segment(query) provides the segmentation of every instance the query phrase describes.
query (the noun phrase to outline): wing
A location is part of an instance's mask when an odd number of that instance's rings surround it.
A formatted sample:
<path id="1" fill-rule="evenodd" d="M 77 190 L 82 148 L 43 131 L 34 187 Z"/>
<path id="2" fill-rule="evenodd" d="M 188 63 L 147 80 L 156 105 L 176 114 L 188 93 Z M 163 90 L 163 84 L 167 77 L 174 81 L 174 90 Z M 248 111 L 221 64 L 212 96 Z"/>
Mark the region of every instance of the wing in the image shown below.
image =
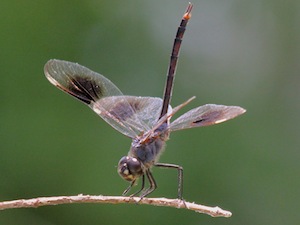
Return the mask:
<path id="1" fill-rule="evenodd" d="M 149 112 L 157 109 L 162 100 L 157 98 L 143 98 L 124 96 L 120 90 L 109 80 L 103 76 L 87 68 L 75 63 L 59 60 L 49 60 L 44 67 L 44 71 L 47 78 L 51 83 L 63 91 L 71 95 L 89 106 L 100 116 L 114 128 L 125 135 L 132 138 L 138 135 L 142 132 L 150 129 L 150 126 L 153 122 L 155 115 L 151 117 L 149 113 L 146 115 L 142 113 L 143 109 Z M 146 99 L 145 103 L 141 102 Z"/>
<path id="2" fill-rule="evenodd" d="M 171 131 L 181 130 L 184 129 L 196 127 L 207 126 L 220 123 L 234 118 L 246 112 L 246 110 L 240 107 L 236 106 L 230 106 L 210 104 L 208 104 L 196 108 L 189 111 L 184 114 L 171 123 L 170 128 Z"/>
<path id="3" fill-rule="evenodd" d="M 109 80 L 103 76 L 91 70 L 76 63 L 69 62 L 61 60 L 56 60 L 54 59 L 47 62 L 44 68 L 44 72 L 47 78 L 53 85 L 76 98 L 86 104 L 89 105 L 97 100 L 107 96 L 118 95 L 123 95 L 121 91 Z"/>
<path id="4" fill-rule="evenodd" d="M 162 105 L 162 99 L 153 97 L 147 97 L 125 96 L 109 96 L 101 99 L 92 104 L 91 108 L 107 122 L 113 127 L 122 133 L 130 137 L 134 137 L 151 129 L 157 122 L 159 118 Z M 134 136 L 131 135 L 133 131 Z M 129 130 L 132 131 L 130 134 Z"/>

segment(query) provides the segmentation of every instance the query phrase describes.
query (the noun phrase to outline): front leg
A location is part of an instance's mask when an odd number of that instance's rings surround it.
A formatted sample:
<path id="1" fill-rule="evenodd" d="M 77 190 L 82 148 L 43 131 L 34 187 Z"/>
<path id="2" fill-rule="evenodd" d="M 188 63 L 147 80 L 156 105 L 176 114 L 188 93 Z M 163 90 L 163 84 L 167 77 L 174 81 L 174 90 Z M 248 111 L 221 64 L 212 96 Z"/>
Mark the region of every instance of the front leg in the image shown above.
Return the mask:
<path id="1" fill-rule="evenodd" d="M 130 197 L 133 197 L 140 193 L 143 189 L 144 191 L 145 181 L 145 176 L 143 173 L 142 178 L 142 184 L 140 190 L 139 190 L 136 192 L 130 195 Z M 122 194 L 122 196 L 125 196 L 131 189 L 136 182 L 138 180 L 136 179 L 134 180 L 130 183 L 129 187 L 125 189 L 125 190 Z"/>

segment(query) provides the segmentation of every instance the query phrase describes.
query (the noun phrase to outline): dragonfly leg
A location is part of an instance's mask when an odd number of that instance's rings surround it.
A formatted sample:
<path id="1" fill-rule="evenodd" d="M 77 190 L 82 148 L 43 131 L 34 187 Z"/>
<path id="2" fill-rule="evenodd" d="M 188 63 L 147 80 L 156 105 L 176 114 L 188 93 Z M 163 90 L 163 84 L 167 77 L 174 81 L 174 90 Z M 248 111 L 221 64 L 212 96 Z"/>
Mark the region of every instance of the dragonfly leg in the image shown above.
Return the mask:
<path id="1" fill-rule="evenodd" d="M 178 199 L 182 200 L 183 198 L 182 199 L 183 191 L 183 167 L 180 166 L 175 164 L 161 163 L 155 163 L 154 166 L 168 168 L 173 168 L 178 170 Z"/>
<path id="2" fill-rule="evenodd" d="M 134 184 L 135 184 L 136 180 L 133 180 L 128 187 L 129 188 L 126 188 L 122 194 L 122 196 L 125 196 L 131 189 Z"/>
<path id="3" fill-rule="evenodd" d="M 142 175 L 142 184 L 140 189 L 131 195 L 129 196 L 132 197 L 133 197 L 140 193 L 140 192 L 144 190 L 145 184 L 145 175 Z"/>
<path id="4" fill-rule="evenodd" d="M 140 190 L 139 190 L 136 192 L 130 195 L 130 197 L 133 197 L 140 193 L 143 189 L 144 191 L 145 183 L 145 175 L 142 175 L 142 184 Z M 132 181 L 128 187 L 129 188 L 126 188 L 124 192 L 121 194 L 124 196 L 129 192 L 136 182 L 137 178 L 136 180 Z"/>
<path id="5" fill-rule="evenodd" d="M 141 196 L 140 194 L 141 199 L 145 197 L 154 191 L 157 187 L 157 185 L 153 176 L 149 169 L 145 171 L 146 174 L 150 184 L 149 188 L 148 188 L 142 192 Z"/>

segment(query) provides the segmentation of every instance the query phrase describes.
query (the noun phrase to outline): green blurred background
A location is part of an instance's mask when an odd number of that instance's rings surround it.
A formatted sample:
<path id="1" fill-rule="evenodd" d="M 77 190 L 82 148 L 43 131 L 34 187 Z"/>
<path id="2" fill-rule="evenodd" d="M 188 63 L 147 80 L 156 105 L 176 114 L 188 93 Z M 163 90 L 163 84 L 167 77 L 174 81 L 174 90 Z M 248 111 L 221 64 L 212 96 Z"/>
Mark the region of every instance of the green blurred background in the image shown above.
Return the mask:
<path id="1" fill-rule="evenodd" d="M 185 168 L 184 196 L 186 200 L 230 210 L 234 213 L 231 218 L 215 218 L 185 210 L 148 206 L 87 204 L 48 206 L 35 209 L 13 209 L 0 212 L 0 224 L 43 224 L 47 225 L 84 224 L 221 224 L 240 225 L 267 224 L 278 225 L 299 223 L 300 197 L 299 165 L 300 99 L 300 0 L 288 1 L 195 0 L 193 12 L 183 43 L 172 102 L 174 107 L 193 95 L 198 97 L 185 109 L 208 103 L 238 105 L 247 109 L 247 114 L 220 125 L 183 131 L 172 134 L 166 151 L 159 161 L 180 164 Z M 161 96 L 174 36 L 188 1 L 181 0 L 127 1 L 76 0 L 70 1 L 27 1 L 5 0 L 0 2 L 0 83 L 1 105 L 0 146 L 1 150 L 0 167 L 0 201 L 44 196 L 87 194 L 119 195 L 128 185 L 115 173 L 118 159 L 129 151 L 130 141 L 109 126 L 87 107 L 53 87 L 44 77 L 43 67 L 47 60 L 54 58 L 77 62 L 108 77 L 127 95 Z M 160 188 L 150 196 L 176 198 L 177 176 L 175 171 L 154 168 L 154 174 Z"/>

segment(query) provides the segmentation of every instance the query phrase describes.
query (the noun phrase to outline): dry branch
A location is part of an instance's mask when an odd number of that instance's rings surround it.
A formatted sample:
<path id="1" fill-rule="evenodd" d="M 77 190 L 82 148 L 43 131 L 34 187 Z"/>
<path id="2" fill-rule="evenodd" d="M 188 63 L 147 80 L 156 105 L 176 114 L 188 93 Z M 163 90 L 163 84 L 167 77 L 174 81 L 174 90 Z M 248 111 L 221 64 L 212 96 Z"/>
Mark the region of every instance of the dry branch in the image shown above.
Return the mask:
<path id="1" fill-rule="evenodd" d="M 95 203 L 118 204 L 124 203 L 145 204 L 159 206 L 171 207 L 178 208 L 183 208 L 195 211 L 195 212 L 207 214 L 213 217 L 229 217 L 233 214 L 231 212 L 224 210 L 218 207 L 211 207 L 188 202 L 177 199 L 157 198 L 145 198 L 141 199 L 138 197 L 132 197 L 110 196 L 102 196 L 86 195 L 80 194 L 76 196 L 68 196 L 46 197 L 41 197 L 30 199 L 21 199 L 17 200 L 0 202 L 0 210 L 16 208 L 34 208 L 42 206 L 51 205 L 67 204 L 80 203 Z"/>

